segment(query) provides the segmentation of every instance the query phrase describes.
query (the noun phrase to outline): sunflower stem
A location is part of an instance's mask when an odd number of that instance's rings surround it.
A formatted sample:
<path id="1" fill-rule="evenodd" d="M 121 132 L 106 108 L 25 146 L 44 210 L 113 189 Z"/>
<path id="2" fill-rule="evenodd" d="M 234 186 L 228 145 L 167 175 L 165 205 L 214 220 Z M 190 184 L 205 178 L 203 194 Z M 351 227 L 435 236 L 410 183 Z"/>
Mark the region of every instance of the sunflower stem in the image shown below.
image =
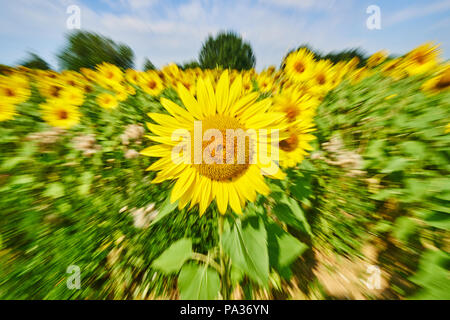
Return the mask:
<path id="1" fill-rule="evenodd" d="M 229 265 L 227 260 L 227 256 L 225 254 L 223 250 L 222 241 L 223 229 L 224 219 L 224 215 L 220 214 L 219 215 L 219 254 L 221 274 L 222 284 L 222 297 L 225 301 L 230 299 L 230 292 Z"/>

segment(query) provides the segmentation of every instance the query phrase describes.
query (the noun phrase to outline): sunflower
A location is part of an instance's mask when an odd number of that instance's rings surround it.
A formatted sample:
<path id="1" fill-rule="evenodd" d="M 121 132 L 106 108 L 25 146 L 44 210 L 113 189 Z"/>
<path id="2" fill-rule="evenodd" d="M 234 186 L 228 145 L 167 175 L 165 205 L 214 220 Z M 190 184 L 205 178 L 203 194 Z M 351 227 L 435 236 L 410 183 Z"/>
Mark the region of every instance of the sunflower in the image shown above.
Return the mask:
<path id="1" fill-rule="evenodd" d="M 119 83 L 123 80 L 123 74 L 121 70 L 116 66 L 109 63 L 101 63 L 103 64 L 97 66 L 97 81 L 98 81 L 100 85 L 104 86 L 113 85 Z"/>
<path id="2" fill-rule="evenodd" d="M 9 104 L 18 104 L 23 102 L 27 100 L 31 93 L 27 82 L 26 84 L 22 82 L 22 78 L 18 77 L 15 78 L 13 77 L 0 76 L 0 101 Z"/>
<path id="3" fill-rule="evenodd" d="M 259 90 L 264 93 L 274 93 L 274 79 L 266 72 L 262 72 L 256 77 L 256 81 L 258 85 Z"/>
<path id="4" fill-rule="evenodd" d="M 274 112 L 280 112 L 284 113 L 286 121 L 291 125 L 303 118 L 311 118 L 315 115 L 315 111 L 320 102 L 316 97 L 314 97 L 307 93 L 305 93 L 297 87 L 290 87 L 289 89 L 285 89 L 279 94 L 275 96 L 272 108 Z"/>
<path id="5" fill-rule="evenodd" d="M 50 80 L 46 79 L 39 82 L 38 89 L 42 96 L 48 99 L 62 99 L 65 88 L 61 83 L 59 83 L 55 80 Z"/>
<path id="6" fill-rule="evenodd" d="M 114 91 L 115 91 L 115 95 L 116 99 L 120 102 L 124 101 L 128 98 L 128 94 L 127 89 L 125 86 L 117 86 Z"/>
<path id="7" fill-rule="evenodd" d="M 177 82 L 182 84 L 192 95 L 196 95 L 195 74 L 189 72 L 185 72 L 180 74 L 181 75 L 177 80 Z"/>
<path id="8" fill-rule="evenodd" d="M 348 61 L 345 65 L 345 73 L 347 73 L 353 71 L 355 69 L 356 69 L 360 62 L 360 59 L 358 57 L 354 57 Z"/>
<path id="9" fill-rule="evenodd" d="M 159 95 L 159 94 L 164 88 L 163 82 L 162 81 L 158 74 L 154 71 L 146 71 L 148 72 L 143 72 L 139 74 L 138 80 L 138 84 L 143 91 L 150 95 L 155 96 Z"/>
<path id="10" fill-rule="evenodd" d="M 105 109 L 112 109 L 118 106 L 118 101 L 114 95 L 107 93 L 102 93 L 97 96 L 96 101 L 98 105 Z"/>
<path id="11" fill-rule="evenodd" d="M 82 89 L 85 95 L 90 94 L 94 92 L 94 88 L 92 84 L 90 82 L 86 81 L 82 84 Z"/>
<path id="12" fill-rule="evenodd" d="M 243 74 L 242 79 L 242 84 L 243 94 L 247 94 L 253 91 L 253 84 L 252 75 L 249 73 L 247 72 Z"/>
<path id="13" fill-rule="evenodd" d="M 68 86 L 70 87 L 65 87 L 61 95 L 62 101 L 63 101 L 68 104 L 76 106 L 80 106 L 83 104 L 84 100 L 84 92 L 83 90 L 76 87 L 72 87 Z"/>
<path id="14" fill-rule="evenodd" d="M 305 81 L 309 79 L 314 68 L 314 55 L 310 51 L 305 48 L 300 49 L 300 50 L 290 53 L 286 59 L 285 66 L 285 71 L 286 75 L 294 81 L 299 82 Z"/>
<path id="15" fill-rule="evenodd" d="M 16 113 L 14 104 L 8 103 L 4 101 L 0 101 L 0 122 L 12 119 Z"/>
<path id="16" fill-rule="evenodd" d="M 79 123 L 81 115 L 77 107 L 73 105 L 66 104 L 61 101 L 54 100 L 41 105 L 42 117 L 49 125 L 60 128 L 67 129 Z"/>
<path id="17" fill-rule="evenodd" d="M 364 67 L 363 67 L 355 70 L 349 74 L 350 83 L 353 85 L 357 84 L 358 83 L 365 78 L 371 75 L 371 74 L 368 68 Z"/>
<path id="18" fill-rule="evenodd" d="M 286 130 L 287 132 L 287 138 L 280 141 L 279 146 L 279 151 L 280 165 L 284 168 L 289 167 L 293 167 L 302 161 L 307 153 L 313 149 L 309 143 L 316 138 L 310 133 L 314 131 L 314 127 L 312 118 L 307 118 L 307 117 L 297 122 L 295 126 L 290 127 Z"/>
<path id="19" fill-rule="evenodd" d="M 383 74 L 383 75 L 388 76 L 394 79 L 394 80 L 398 80 L 403 78 L 407 76 L 406 72 L 403 67 L 403 60 L 400 58 L 390 60 L 383 65 L 381 70 Z"/>
<path id="20" fill-rule="evenodd" d="M 335 84 L 333 80 L 334 80 L 334 72 L 332 67 L 332 63 L 328 60 L 321 60 L 316 63 L 312 72 L 311 79 L 308 81 L 309 91 L 318 96 L 323 97 L 326 93 L 332 89 Z"/>
<path id="21" fill-rule="evenodd" d="M 78 88 L 82 88 L 83 83 L 84 81 L 84 77 L 80 74 L 74 71 L 70 71 L 66 70 L 60 74 L 60 78 L 63 83 L 67 86 Z"/>
<path id="22" fill-rule="evenodd" d="M 85 79 L 93 82 L 97 82 L 99 77 L 98 73 L 91 69 L 87 68 L 80 68 L 80 72 L 81 72 Z"/>
<path id="23" fill-rule="evenodd" d="M 137 85 L 139 74 L 139 72 L 133 69 L 127 69 L 125 72 L 125 77 L 128 82 L 134 85 Z"/>
<path id="24" fill-rule="evenodd" d="M 262 171 L 272 178 L 281 179 L 285 176 L 273 161 L 266 162 L 267 158 L 255 157 L 255 150 L 268 150 L 270 145 L 268 135 L 246 135 L 247 130 L 272 129 L 283 128 L 282 121 L 284 114 L 270 111 L 271 99 L 267 98 L 257 101 L 258 93 L 242 94 L 242 80 L 240 76 L 230 85 L 228 71 L 223 71 L 215 90 L 210 79 L 198 78 L 196 85 L 197 99 L 182 85 L 178 85 L 178 93 L 185 108 L 181 107 L 168 99 L 161 98 L 161 104 L 169 114 L 149 113 L 149 117 L 157 124 L 146 123 L 153 135 L 147 137 L 158 143 L 141 151 L 144 156 L 161 158 L 152 164 L 147 170 L 159 172 L 153 182 L 158 183 L 167 180 L 177 180 L 171 192 L 171 202 L 179 201 L 178 206 L 181 209 L 189 203 L 191 208 L 198 203 L 201 216 L 209 205 L 215 199 L 219 212 L 225 214 L 229 205 L 235 213 L 241 213 L 247 201 L 254 202 L 257 194 L 267 195 L 270 191 L 264 179 Z M 209 128 L 221 133 L 213 139 L 207 139 L 203 136 L 209 132 Z M 232 129 L 239 134 L 227 139 Z M 180 133 L 178 142 L 173 140 L 175 132 Z M 228 143 L 234 138 L 246 143 Z M 266 168 L 271 165 L 274 170 L 269 172 Z M 199 129 L 197 121 L 202 121 Z M 195 143 L 190 143 L 193 135 Z M 211 157 L 216 160 L 210 162 Z"/>
<path id="25" fill-rule="evenodd" d="M 379 65 L 386 60 L 387 56 L 388 56 L 388 52 L 384 50 L 380 51 L 379 51 L 370 56 L 367 61 L 367 65 L 369 68 L 373 68 Z"/>
<path id="26" fill-rule="evenodd" d="M 436 76 L 426 81 L 422 86 L 422 90 L 430 94 L 436 94 L 441 92 L 450 90 L 450 66 L 448 66 L 443 72 Z"/>
<path id="27" fill-rule="evenodd" d="M 404 60 L 405 68 L 406 72 L 410 75 L 415 75 L 427 72 L 433 70 L 437 65 L 439 61 L 440 51 L 439 46 L 431 43 L 426 43 L 413 50 L 407 54 Z"/>
<path id="28" fill-rule="evenodd" d="M 128 84 L 125 84 L 124 87 L 124 89 L 128 95 L 135 95 L 136 93 L 136 91 L 134 87 Z"/>

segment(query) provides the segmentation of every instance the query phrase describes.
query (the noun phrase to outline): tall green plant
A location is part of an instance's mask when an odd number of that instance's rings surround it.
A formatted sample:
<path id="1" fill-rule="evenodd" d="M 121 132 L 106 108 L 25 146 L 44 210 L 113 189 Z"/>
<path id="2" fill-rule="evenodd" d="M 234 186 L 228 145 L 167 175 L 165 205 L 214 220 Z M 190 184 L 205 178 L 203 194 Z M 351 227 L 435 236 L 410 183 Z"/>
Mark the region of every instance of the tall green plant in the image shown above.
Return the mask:
<path id="1" fill-rule="evenodd" d="M 237 285 L 243 286 L 249 284 L 254 287 L 268 288 L 272 285 L 279 288 L 280 276 L 288 280 L 292 274 L 289 266 L 309 247 L 287 231 L 287 225 L 306 235 L 310 234 L 310 228 L 302 208 L 299 204 L 297 198 L 302 196 L 291 194 L 282 188 L 274 185 L 271 199 L 261 197 L 256 205 L 250 203 L 242 216 L 235 215 L 230 212 L 225 215 L 220 215 L 214 206 L 204 216 L 219 219 L 217 231 L 219 242 L 204 255 L 193 250 L 192 240 L 188 238 L 182 238 L 175 242 L 167 249 L 153 262 L 152 267 L 167 275 L 178 274 L 178 287 L 181 299 L 230 299 L 233 291 Z M 293 185 L 302 184 L 307 184 L 300 172 L 294 171 L 291 175 Z M 175 207 L 167 202 L 163 209 L 164 215 L 169 214 Z"/>

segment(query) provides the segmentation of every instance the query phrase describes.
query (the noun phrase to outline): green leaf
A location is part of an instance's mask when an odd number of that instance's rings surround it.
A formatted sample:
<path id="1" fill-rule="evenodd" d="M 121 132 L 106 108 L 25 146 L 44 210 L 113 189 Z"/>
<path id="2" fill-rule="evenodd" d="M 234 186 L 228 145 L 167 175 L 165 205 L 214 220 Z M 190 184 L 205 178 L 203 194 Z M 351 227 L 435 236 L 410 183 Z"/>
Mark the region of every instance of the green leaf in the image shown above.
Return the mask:
<path id="1" fill-rule="evenodd" d="M 311 174 L 304 174 L 301 176 L 297 176 L 292 180 L 293 182 L 290 188 L 289 189 L 292 195 L 298 200 L 302 202 L 302 203 L 307 202 L 307 199 L 311 196 L 312 192 L 311 187 Z"/>
<path id="2" fill-rule="evenodd" d="M 285 231 L 279 226 L 275 223 L 268 223 L 266 226 L 268 235 L 269 260 L 271 265 L 278 270 L 282 270 L 283 268 L 287 267 L 305 251 L 308 247 L 307 245 L 301 242 L 297 239 Z"/>
<path id="3" fill-rule="evenodd" d="M 406 188 L 407 193 L 409 194 L 406 198 L 406 200 L 411 201 L 420 201 L 428 196 L 431 190 L 430 189 L 429 182 L 425 180 L 421 179 L 416 179 L 410 178 L 412 179 L 407 179 L 404 181 Z"/>
<path id="4" fill-rule="evenodd" d="M 220 289 L 220 278 L 218 272 L 206 265 L 199 265 L 190 263 L 183 266 L 178 279 L 178 286 L 180 293 L 181 299 L 188 300 L 208 300 L 215 299 L 218 297 Z"/>
<path id="5" fill-rule="evenodd" d="M 402 143 L 401 142 L 400 147 L 401 149 L 404 153 L 412 158 L 421 160 L 427 157 L 426 146 L 424 143 L 417 141 L 407 141 Z"/>
<path id="6" fill-rule="evenodd" d="M 44 196 L 51 197 L 56 199 L 57 198 L 63 197 L 65 195 L 64 186 L 62 183 L 58 182 L 54 182 L 54 183 L 49 184 L 43 194 Z"/>
<path id="7" fill-rule="evenodd" d="M 18 156 L 20 157 L 15 157 L 7 159 L 2 163 L 0 170 L 3 171 L 10 171 L 20 163 L 27 160 L 27 158 Z"/>
<path id="8" fill-rule="evenodd" d="M 170 202 L 170 197 L 167 197 L 167 198 L 162 205 L 162 206 L 158 214 L 152 223 L 153 224 L 157 222 L 172 212 L 176 209 L 178 205 L 178 201 L 176 201 L 173 203 Z"/>
<path id="9" fill-rule="evenodd" d="M 375 140 L 371 142 L 370 142 L 367 149 L 365 153 L 365 156 L 369 158 L 377 158 L 381 157 L 384 153 L 385 145 L 385 141 L 383 140 Z"/>
<path id="10" fill-rule="evenodd" d="M 232 283 L 235 284 L 241 282 L 244 276 L 244 272 L 239 268 L 235 265 L 232 265 L 230 275 Z"/>
<path id="11" fill-rule="evenodd" d="M 408 217 L 400 217 L 396 219 L 396 220 L 393 227 L 393 236 L 399 240 L 403 242 L 406 242 L 414 232 L 415 231 L 417 226 L 414 220 Z"/>
<path id="12" fill-rule="evenodd" d="M 245 220 L 244 222 L 238 219 L 234 221 L 233 225 L 229 229 L 224 231 L 222 241 L 224 250 L 230 257 L 233 263 L 250 277 L 254 281 L 263 285 L 267 285 L 269 276 L 269 263 L 267 243 L 267 234 L 263 224 L 260 218 L 255 216 Z"/>
<path id="13" fill-rule="evenodd" d="M 311 229 L 309 224 L 305 216 L 303 209 L 299 205 L 296 200 L 288 197 L 284 197 L 281 202 L 276 204 L 272 209 L 272 212 L 276 214 L 279 219 L 284 222 L 291 226 L 296 228 L 301 231 L 305 232 L 310 235 L 312 235 Z"/>
<path id="14" fill-rule="evenodd" d="M 12 185 L 29 184 L 34 182 L 35 178 L 31 175 L 21 175 L 12 179 L 11 183 Z"/>
<path id="15" fill-rule="evenodd" d="M 412 299 L 425 300 L 450 300 L 450 280 L 448 268 L 450 264 L 450 255 L 444 251 L 438 250 L 434 251 L 428 250 L 421 256 L 419 263 L 418 271 L 410 280 L 422 288 L 410 298 Z"/>
<path id="16" fill-rule="evenodd" d="M 389 159 L 387 164 L 381 171 L 381 173 L 391 173 L 397 171 L 401 171 L 405 169 L 408 165 L 408 159 L 404 158 L 397 157 L 393 157 Z"/>
<path id="17" fill-rule="evenodd" d="M 402 190 L 400 189 L 381 189 L 379 192 L 373 195 L 369 196 L 372 199 L 380 201 L 384 201 L 385 200 L 393 197 L 397 197 L 397 198 L 402 194 Z"/>
<path id="18" fill-rule="evenodd" d="M 430 212 L 425 218 L 425 222 L 429 225 L 436 228 L 442 229 L 448 231 L 450 231 L 450 215 L 445 213 L 437 212 Z"/>
<path id="19" fill-rule="evenodd" d="M 373 228 L 374 231 L 378 233 L 383 233 L 391 231 L 392 227 L 392 225 L 389 221 L 381 220 L 383 221 L 379 221 Z"/>
<path id="20" fill-rule="evenodd" d="M 191 257 L 192 253 L 192 243 L 191 239 L 184 238 L 179 240 L 174 243 L 167 249 L 152 263 L 152 267 L 161 271 L 166 274 L 170 274 L 179 271 L 185 262 Z"/>

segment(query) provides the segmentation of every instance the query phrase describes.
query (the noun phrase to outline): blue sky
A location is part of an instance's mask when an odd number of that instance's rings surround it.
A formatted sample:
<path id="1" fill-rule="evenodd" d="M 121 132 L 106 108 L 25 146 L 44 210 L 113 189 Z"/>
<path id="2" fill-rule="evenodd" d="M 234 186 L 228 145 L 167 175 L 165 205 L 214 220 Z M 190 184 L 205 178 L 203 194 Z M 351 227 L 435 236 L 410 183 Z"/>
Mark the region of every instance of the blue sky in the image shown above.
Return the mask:
<path id="1" fill-rule="evenodd" d="M 337 0 L 138 0 L 0 0 L 0 64 L 15 64 L 25 57 L 28 50 L 40 55 L 54 67 L 58 66 L 55 56 L 64 45 L 67 31 L 66 21 L 69 16 L 66 12 L 68 6 L 75 4 L 81 8 L 81 29 L 100 33 L 130 46 L 135 51 L 137 68 L 141 68 L 144 58 L 148 57 L 156 66 L 160 67 L 170 62 L 182 63 L 197 58 L 203 39 L 222 30 L 232 30 L 241 34 L 245 40 L 250 42 L 255 52 L 258 70 L 271 65 L 278 65 L 287 51 L 307 42 L 314 48 L 324 52 L 360 46 L 369 54 L 384 48 L 394 54 L 401 54 L 428 40 L 434 41 L 441 44 L 446 59 L 450 58 L 450 0 L 411 1 Z M 367 15 L 366 10 L 369 5 L 378 5 L 381 11 L 381 30 L 369 30 L 366 26 Z"/>

